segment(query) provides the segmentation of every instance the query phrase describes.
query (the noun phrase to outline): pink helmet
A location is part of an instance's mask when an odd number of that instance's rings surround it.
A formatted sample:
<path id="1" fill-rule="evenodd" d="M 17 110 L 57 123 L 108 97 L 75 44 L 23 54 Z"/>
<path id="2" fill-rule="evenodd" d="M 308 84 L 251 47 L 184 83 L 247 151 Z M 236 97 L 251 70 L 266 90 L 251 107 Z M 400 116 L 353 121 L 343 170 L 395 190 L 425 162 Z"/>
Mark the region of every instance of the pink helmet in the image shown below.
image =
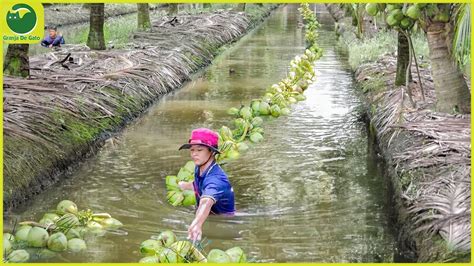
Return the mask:
<path id="1" fill-rule="evenodd" d="M 221 153 L 218 150 L 218 141 L 219 137 L 218 133 L 215 132 L 207 128 L 199 128 L 192 131 L 191 136 L 187 144 L 182 145 L 179 149 L 179 150 L 184 149 L 188 149 L 193 145 L 202 145 L 208 147 L 213 151 L 217 153 Z"/>

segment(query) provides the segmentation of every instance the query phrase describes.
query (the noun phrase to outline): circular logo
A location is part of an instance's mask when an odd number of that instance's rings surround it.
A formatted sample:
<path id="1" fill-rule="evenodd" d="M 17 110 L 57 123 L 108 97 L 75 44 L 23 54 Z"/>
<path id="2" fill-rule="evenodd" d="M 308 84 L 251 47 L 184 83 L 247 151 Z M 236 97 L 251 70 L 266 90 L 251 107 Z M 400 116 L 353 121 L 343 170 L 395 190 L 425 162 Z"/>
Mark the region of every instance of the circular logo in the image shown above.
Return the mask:
<path id="1" fill-rule="evenodd" d="M 15 4 L 7 13 L 6 20 L 9 27 L 12 31 L 18 34 L 26 34 L 30 32 L 35 28 L 37 21 L 37 17 L 35 11 L 29 5 L 25 4 Z"/>

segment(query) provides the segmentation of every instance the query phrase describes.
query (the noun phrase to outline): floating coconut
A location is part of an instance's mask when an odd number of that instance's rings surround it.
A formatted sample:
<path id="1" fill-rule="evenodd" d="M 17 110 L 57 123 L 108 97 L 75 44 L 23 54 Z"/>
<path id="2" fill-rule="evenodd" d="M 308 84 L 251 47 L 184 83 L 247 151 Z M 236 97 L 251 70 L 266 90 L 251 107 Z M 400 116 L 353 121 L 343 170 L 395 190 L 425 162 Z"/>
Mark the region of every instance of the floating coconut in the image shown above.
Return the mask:
<path id="1" fill-rule="evenodd" d="M 67 250 L 74 252 L 79 252 L 85 250 L 87 247 L 85 241 L 81 239 L 77 238 L 73 238 L 73 239 L 68 240 L 67 245 Z"/>
<path id="2" fill-rule="evenodd" d="M 179 190 L 178 180 L 176 176 L 166 176 L 166 186 L 167 190 Z"/>
<path id="3" fill-rule="evenodd" d="M 262 141 L 264 139 L 262 135 L 258 132 L 255 132 L 250 135 L 250 139 L 253 143 L 257 143 Z"/>
<path id="4" fill-rule="evenodd" d="M 34 227 L 29 230 L 28 234 L 27 239 L 28 244 L 32 247 L 45 247 L 47 244 L 49 238 L 49 234 L 48 233 L 44 228 L 38 227 Z"/>
<path id="5" fill-rule="evenodd" d="M 28 234 L 32 227 L 27 225 L 23 226 L 22 226 L 16 231 L 15 236 L 16 241 L 27 241 L 28 239 Z"/>
<path id="6" fill-rule="evenodd" d="M 243 250 L 239 247 L 234 247 L 225 251 L 230 258 L 232 263 L 245 263 L 247 259 L 245 254 Z"/>
<path id="7" fill-rule="evenodd" d="M 77 213 L 78 209 L 76 204 L 73 202 L 69 200 L 63 200 L 57 205 L 57 209 L 58 213 L 62 214 L 65 213 Z"/>
<path id="8" fill-rule="evenodd" d="M 28 261 L 30 257 L 29 253 L 25 250 L 21 249 L 17 250 L 12 251 L 7 257 L 6 260 L 8 262 L 16 263 L 20 263 Z"/>
<path id="9" fill-rule="evenodd" d="M 209 253 L 207 257 L 208 264 L 209 263 L 230 263 L 231 261 L 231 259 L 229 255 L 225 252 L 219 249 L 212 249 Z"/>
<path id="10" fill-rule="evenodd" d="M 140 253 L 144 255 L 150 256 L 154 255 L 158 255 L 162 252 L 164 247 L 162 245 L 160 241 L 152 239 L 150 239 L 143 241 L 140 245 Z"/>
<path id="11" fill-rule="evenodd" d="M 61 232 L 57 232 L 57 233 L 52 234 L 49 238 L 47 242 L 48 249 L 52 250 L 53 251 L 63 251 L 67 249 L 67 245 L 68 241 L 67 237 Z"/>
<path id="12" fill-rule="evenodd" d="M 102 225 L 107 229 L 117 229 L 123 226 L 123 224 L 118 220 L 114 218 L 107 218 L 100 222 L 101 226 Z"/>
<path id="13" fill-rule="evenodd" d="M 160 233 L 157 240 L 161 242 L 162 245 L 166 247 L 170 247 L 173 243 L 177 241 L 177 237 L 176 236 L 172 231 L 168 230 L 167 230 Z"/>
<path id="14" fill-rule="evenodd" d="M 160 263 L 177 263 L 178 261 L 178 254 L 172 250 L 168 248 L 165 248 L 161 254 L 159 255 L 159 259 Z"/>
<path id="15" fill-rule="evenodd" d="M 183 193 L 184 198 L 183 203 L 182 201 L 183 206 L 191 206 L 196 205 L 196 198 L 193 190 L 184 190 Z"/>
<path id="16" fill-rule="evenodd" d="M 158 263 L 160 262 L 158 257 L 156 256 L 149 256 L 145 257 L 139 260 L 139 263 Z"/>

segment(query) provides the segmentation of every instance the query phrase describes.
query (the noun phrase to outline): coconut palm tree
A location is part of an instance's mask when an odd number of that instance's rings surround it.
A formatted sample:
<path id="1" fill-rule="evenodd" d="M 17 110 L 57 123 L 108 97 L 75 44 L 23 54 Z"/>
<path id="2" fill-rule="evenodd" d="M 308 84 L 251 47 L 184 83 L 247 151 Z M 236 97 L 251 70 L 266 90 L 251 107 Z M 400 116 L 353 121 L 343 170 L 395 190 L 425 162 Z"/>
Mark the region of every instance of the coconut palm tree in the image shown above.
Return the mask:
<path id="1" fill-rule="evenodd" d="M 142 30 L 146 30 L 151 28 L 150 16 L 149 11 L 149 5 L 150 4 L 146 3 L 139 4 L 141 3 L 137 4 L 137 10 L 138 12 L 137 17 L 138 29 Z"/>
<path id="2" fill-rule="evenodd" d="M 104 35 L 104 3 L 96 3 L 94 4 L 90 4 L 90 28 L 88 37 L 87 42 L 87 46 L 92 49 L 97 50 L 106 50 Z"/>
<path id="3" fill-rule="evenodd" d="M 235 11 L 244 12 L 245 10 L 246 5 L 245 3 L 241 3 L 237 5 L 234 9 Z"/>
<path id="4" fill-rule="evenodd" d="M 430 4 L 425 9 L 421 21 L 422 28 L 426 32 L 427 36 L 433 77 L 437 101 L 436 106 L 436 110 L 441 112 L 452 113 L 458 112 L 463 113 L 470 113 L 470 100 L 471 96 L 466 82 L 462 73 L 453 60 L 452 51 L 448 45 L 451 43 L 453 25 L 456 20 L 456 10 L 459 10 L 459 4 Z M 456 39 L 461 43 L 466 43 L 459 37 Z M 471 44 L 467 45 L 458 47 L 469 47 Z M 468 36 L 464 33 L 464 40 Z M 459 25 L 462 20 L 459 20 L 458 27 Z"/>
<path id="5" fill-rule="evenodd" d="M 29 44 L 9 44 L 7 49 L 7 53 L 5 57 L 4 64 L 3 69 L 4 67 L 4 74 L 10 75 L 14 76 L 25 77 L 29 76 L 29 59 L 28 54 L 29 48 Z"/>
<path id="6" fill-rule="evenodd" d="M 454 13 L 455 17 L 454 24 L 455 22 L 455 28 L 453 42 L 453 51 L 452 53 L 456 61 L 459 66 L 465 66 L 469 62 L 470 58 L 471 31 L 470 16 L 470 5 L 463 3 L 458 6 Z"/>

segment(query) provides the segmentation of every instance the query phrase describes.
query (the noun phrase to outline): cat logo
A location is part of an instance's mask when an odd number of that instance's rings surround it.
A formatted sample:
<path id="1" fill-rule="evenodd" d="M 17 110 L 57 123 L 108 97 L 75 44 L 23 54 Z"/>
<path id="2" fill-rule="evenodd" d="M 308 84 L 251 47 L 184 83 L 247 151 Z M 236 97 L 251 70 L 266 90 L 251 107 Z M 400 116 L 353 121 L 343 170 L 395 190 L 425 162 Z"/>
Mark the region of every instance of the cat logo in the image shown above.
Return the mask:
<path id="1" fill-rule="evenodd" d="M 9 27 L 12 31 L 16 33 L 21 35 L 26 34 L 32 31 L 36 27 L 37 17 L 35 11 L 29 5 L 25 4 L 15 4 L 7 13 L 6 20 Z"/>
<path id="2" fill-rule="evenodd" d="M 28 4 L 14 0 L 2 0 L 2 11 L 0 15 L 2 40 L 7 43 L 38 43 L 42 38 L 44 34 L 44 9 L 42 4 L 35 1 L 28 1 Z"/>

